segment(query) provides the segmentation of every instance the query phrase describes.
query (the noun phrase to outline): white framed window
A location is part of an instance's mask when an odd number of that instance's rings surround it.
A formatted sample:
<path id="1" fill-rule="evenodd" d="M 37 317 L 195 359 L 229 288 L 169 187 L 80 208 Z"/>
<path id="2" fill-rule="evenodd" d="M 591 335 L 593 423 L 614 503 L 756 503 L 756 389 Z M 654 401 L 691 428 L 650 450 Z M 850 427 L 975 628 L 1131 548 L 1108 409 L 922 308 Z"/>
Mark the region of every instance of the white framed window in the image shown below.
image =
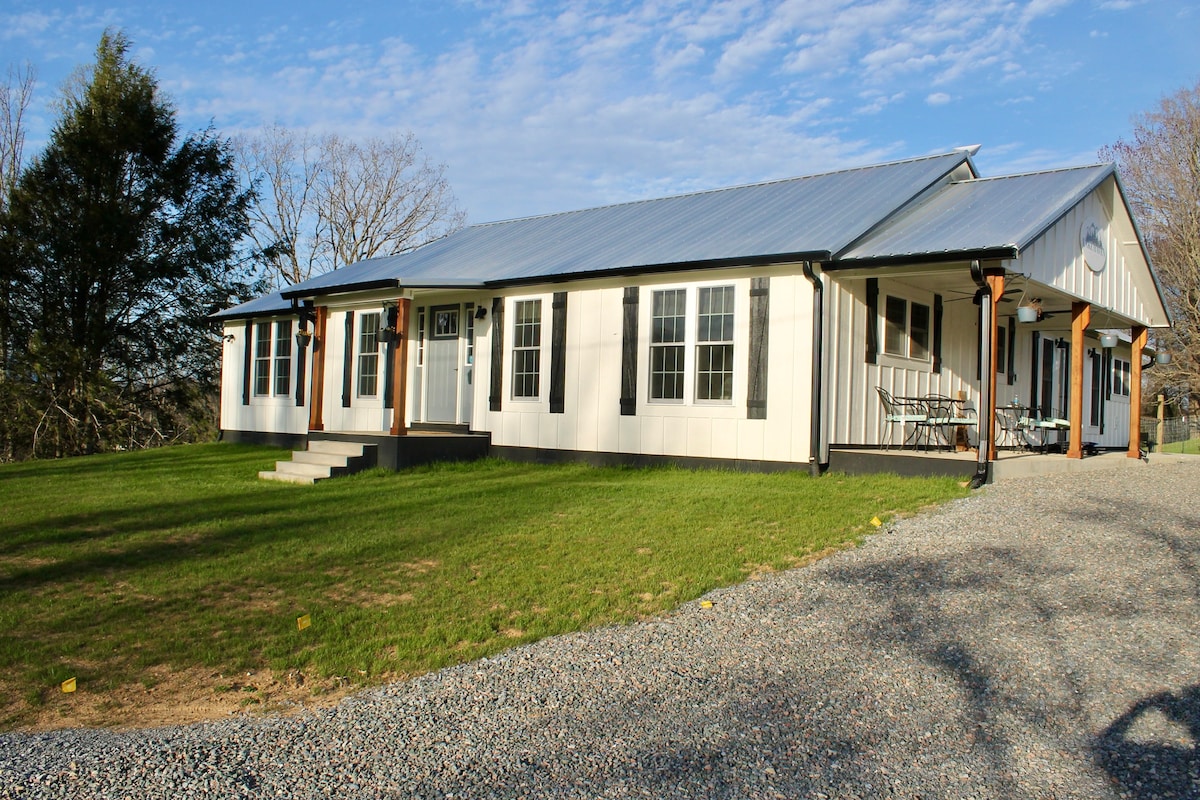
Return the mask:
<path id="1" fill-rule="evenodd" d="M 687 298 L 685 289 L 654 290 L 652 296 L 650 351 L 650 400 L 683 401 L 685 386 L 686 318 Z"/>
<path id="2" fill-rule="evenodd" d="M 888 355 L 917 360 L 926 361 L 930 360 L 930 339 L 931 319 L 930 306 L 901 297 L 889 295 L 885 299 L 883 321 L 883 352 Z"/>
<path id="3" fill-rule="evenodd" d="M 732 401 L 734 339 L 734 286 L 729 286 L 703 287 L 698 290 L 697 344 L 696 349 L 696 401 Z"/>
<path id="4" fill-rule="evenodd" d="M 512 394 L 515 399 L 536 399 L 540 397 L 542 303 L 541 299 L 515 300 L 513 318 L 512 380 Z"/>
<path id="5" fill-rule="evenodd" d="M 254 329 L 253 394 L 260 397 L 285 396 L 289 394 L 291 386 L 292 344 L 292 320 L 277 320 L 256 323 Z"/>
<path id="6" fill-rule="evenodd" d="M 1129 397 L 1131 393 L 1131 362 L 1120 359 L 1113 359 L 1112 364 L 1112 395 L 1119 396 Z"/>
<path id="7" fill-rule="evenodd" d="M 656 289 L 651 295 L 649 350 L 649 401 L 665 403 L 684 403 L 688 401 L 687 386 L 692 386 L 691 402 L 732 404 L 734 379 L 735 289 L 733 285 Z"/>
<path id="8" fill-rule="evenodd" d="M 379 354 L 381 314 L 377 312 L 360 313 L 358 337 L 358 367 L 357 396 L 362 397 L 374 397 L 378 395 L 379 375 Z"/>

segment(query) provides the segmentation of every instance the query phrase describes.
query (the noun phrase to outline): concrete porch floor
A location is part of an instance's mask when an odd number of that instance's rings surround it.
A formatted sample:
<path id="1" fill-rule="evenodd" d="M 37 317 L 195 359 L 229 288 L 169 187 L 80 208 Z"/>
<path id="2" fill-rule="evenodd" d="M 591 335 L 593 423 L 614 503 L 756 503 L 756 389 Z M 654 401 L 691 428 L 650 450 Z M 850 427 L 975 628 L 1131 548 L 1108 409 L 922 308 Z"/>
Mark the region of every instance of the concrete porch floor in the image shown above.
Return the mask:
<path id="1" fill-rule="evenodd" d="M 847 456 L 855 463 L 869 460 L 877 471 L 893 471 L 908 475 L 922 474 L 962 475 L 966 477 L 973 475 L 977 458 L 976 450 L 954 451 L 927 451 L 868 449 L 839 450 L 835 445 L 831 452 L 831 469 L 847 466 Z M 1071 459 L 1061 454 L 1006 450 L 1001 450 L 992 465 L 992 482 L 1025 476 L 1061 473 L 1073 473 L 1104 469 L 1138 468 L 1148 463 L 1141 459 L 1129 457 L 1125 451 L 1105 451 L 1079 459 Z M 1153 453 L 1148 456 L 1149 462 L 1159 462 L 1181 459 L 1200 459 L 1200 456 L 1183 456 L 1166 453 Z"/>

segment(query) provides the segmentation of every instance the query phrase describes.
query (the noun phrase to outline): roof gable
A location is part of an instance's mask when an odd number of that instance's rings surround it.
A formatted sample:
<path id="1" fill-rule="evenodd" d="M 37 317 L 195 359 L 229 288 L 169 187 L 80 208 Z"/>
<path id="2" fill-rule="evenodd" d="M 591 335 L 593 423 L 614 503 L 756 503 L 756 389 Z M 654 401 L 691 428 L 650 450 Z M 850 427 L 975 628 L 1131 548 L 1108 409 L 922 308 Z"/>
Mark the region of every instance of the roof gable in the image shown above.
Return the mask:
<path id="1" fill-rule="evenodd" d="M 1097 165 L 1011 176 L 963 181 L 950 184 L 920 203 L 894 216 L 861 241 L 838 255 L 838 261 L 889 260 L 944 254 L 974 257 L 986 253 L 996 257 L 1015 257 L 1095 188 L 1114 171 L 1112 165 Z"/>

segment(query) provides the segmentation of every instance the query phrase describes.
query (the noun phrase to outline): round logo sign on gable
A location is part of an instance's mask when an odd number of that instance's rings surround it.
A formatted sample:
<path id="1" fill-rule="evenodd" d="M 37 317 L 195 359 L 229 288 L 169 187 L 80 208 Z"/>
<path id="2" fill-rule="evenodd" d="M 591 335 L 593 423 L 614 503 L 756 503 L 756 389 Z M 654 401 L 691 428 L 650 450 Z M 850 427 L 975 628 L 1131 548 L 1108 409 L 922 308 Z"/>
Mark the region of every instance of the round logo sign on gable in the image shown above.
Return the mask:
<path id="1" fill-rule="evenodd" d="M 1095 217 L 1088 216 L 1081 225 L 1080 234 L 1080 246 L 1086 264 L 1093 272 L 1101 272 L 1106 265 L 1105 229 Z"/>

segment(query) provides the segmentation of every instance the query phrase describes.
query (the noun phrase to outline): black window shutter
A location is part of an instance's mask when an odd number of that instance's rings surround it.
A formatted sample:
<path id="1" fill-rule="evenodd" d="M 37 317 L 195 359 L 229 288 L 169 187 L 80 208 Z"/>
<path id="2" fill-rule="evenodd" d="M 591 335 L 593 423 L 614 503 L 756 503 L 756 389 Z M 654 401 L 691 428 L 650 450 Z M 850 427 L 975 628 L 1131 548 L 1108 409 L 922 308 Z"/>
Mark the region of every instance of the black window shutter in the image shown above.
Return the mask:
<path id="1" fill-rule="evenodd" d="M 245 325 L 244 348 L 244 371 L 243 394 L 242 401 L 243 405 L 249 405 L 250 401 L 251 392 L 254 324 L 252 320 L 247 320 Z"/>
<path id="2" fill-rule="evenodd" d="M 550 384 L 549 401 L 551 413 L 565 413 L 565 348 L 567 309 L 567 292 L 557 292 L 553 294 L 552 309 Z"/>
<path id="3" fill-rule="evenodd" d="M 492 323 L 489 407 L 491 411 L 500 411 L 502 406 L 503 359 L 504 349 L 504 302 L 502 297 L 494 297 L 492 303 Z"/>
<path id="4" fill-rule="evenodd" d="M 345 323 L 345 340 L 343 370 L 343 382 L 342 407 L 351 407 L 353 371 L 354 333 L 354 311 L 347 311 Z"/>
<path id="5" fill-rule="evenodd" d="M 1034 330 L 1031 335 L 1031 350 L 1032 354 L 1031 359 L 1031 395 L 1029 405 L 1035 415 L 1039 406 L 1039 373 L 1040 343 L 1040 333 Z"/>
<path id="6" fill-rule="evenodd" d="M 768 324 L 769 314 L 769 277 L 757 277 L 751 279 L 749 330 L 750 339 L 749 348 L 749 365 L 747 411 L 747 419 L 766 419 L 767 413 Z"/>
<path id="7" fill-rule="evenodd" d="M 383 406 L 386 409 L 393 409 L 393 388 L 395 376 L 393 366 L 395 351 L 401 336 L 396 330 L 398 319 L 398 306 L 390 306 L 385 319 L 381 320 L 381 325 L 385 330 L 380 332 L 381 337 L 386 337 L 386 345 L 384 353 L 383 391 L 384 395 Z"/>
<path id="8" fill-rule="evenodd" d="M 1112 396 L 1112 382 L 1111 377 L 1113 357 L 1111 349 L 1104 349 L 1103 370 L 1103 386 L 1104 398 L 1108 401 Z"/>
<path id="9" fill-rule="evenodd" d="M 623 307 L 621 375 L 620 400 L 620 414 L 625 416 L 636 415 L 637 365 L 639 291 L 637 286 L 624 288 Z"/>
<path id="10" fill-rule="evenodd" d="M 866 364 L 877 364 L 878 346 L 878 279 L 869 277 L 866 281 Z"/>
<path id="11" fill-rule="evenodd" d="M 933 304 L 932 358 L 932 372 L 940 374 L 942 365 L 942 349 L 943 317 L 944 311 L 942 295 L 935 294 Z"/>
<path id="12" fill-rule="evenodd" d="M 295 406 L 302 407 L 305 403 L 305 382 L 306 360 L 308 347 L 300 347 L 298 341 L 295 346 L 296 358 L 296 375 Z M 302 318 L 298 323 L 297 330 L 304 330 L 301 326 L 305 324 Z M 311 338 L 308 340 L 311 345 L 314 340 Z"/>
<path id="13" fill-rule="evenodd" d="M 1008 320 L 1007 349 L 1007 363 L 1006 368 L 1008 385 L 1014 385 L 1016 381 L 1015 356 L 1016 322 L 1011 316 Z"/>

